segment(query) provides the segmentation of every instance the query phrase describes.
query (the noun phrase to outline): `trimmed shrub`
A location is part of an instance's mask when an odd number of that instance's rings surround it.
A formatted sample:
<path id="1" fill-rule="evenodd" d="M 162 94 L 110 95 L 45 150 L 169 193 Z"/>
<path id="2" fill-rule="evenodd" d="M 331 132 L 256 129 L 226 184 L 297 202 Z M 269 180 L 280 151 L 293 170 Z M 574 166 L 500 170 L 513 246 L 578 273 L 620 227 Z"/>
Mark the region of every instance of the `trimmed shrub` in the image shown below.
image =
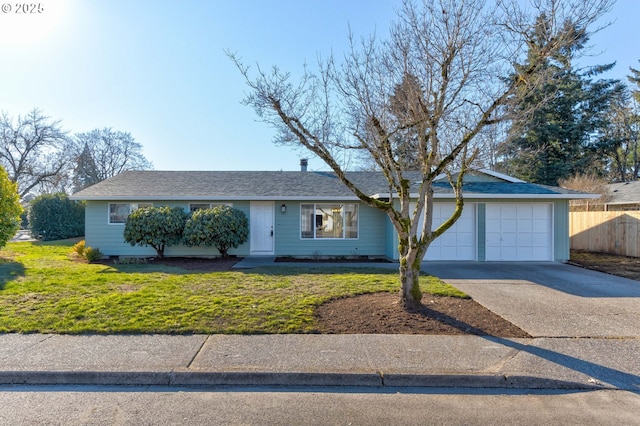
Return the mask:
<path id="1" fill-rule="evenodd" d="M 84 256 L 89 263 L 91 263 L 95 262 L 99 260 L 104 256 L 102 252 L 97 248 L 90 247 L 86 247 L 84 250 Z"/>
<path id="2" fill-rule="evenodd" d="M 17 185 L 10 180 L 4 168 L 0 165 L 0 248 L 5 246 L 8 241 L 13 237 L 19 229 L 21 220 L 20 216 L 23 210 L 20 204 L 17 189 Z"/>
<path id="3" fill-rule="evenodd" d="M 54 194 L 44 194 L 37 197 L 32 201 L 29 211 L 29 228 L 33 237 L 43 241 L 47 241 L 71 238 L 84 235 L 85 227 L 85 208 L 83 203 L 78 203 L 69 199 L 67 195 L 63 193 L 58 193 Z"/>
<path id="4" fill-rule="evenodd" d="M 84 257 L 85 247 L 86 243 L 85 240 L 81 240 L 72 247 L 73 250 L 78 256 L 83 257 Z"/>
<path id="5" fill-rule="evenodd" d="M 216 247 L 222 257 L 227 257 L 229 248 L 236 248 L 241 244 L 247 241 L 248 237 L 248 221 L 246 215 L 240 210 L 227 206 L 218 206 L 212 209 L 204 209 L 194 212 L 185 225 L 184 232 L 184 241 L 186 245 L 191 246 L 203 245 Z"/>
<path id="6" fill-rule="evenodd" d="M 182 208 L 178 207 L 172 208 L 166 206 L 162 207 L 150 207 L 137 209 L 129 215 L 124 230 L 124 240 L 132 245 L 149 246 L 155 249 L 159 258 L 164 257 L 165 248 L 180 243 L 182 239 L 182 234 L 188 215 Z"/>

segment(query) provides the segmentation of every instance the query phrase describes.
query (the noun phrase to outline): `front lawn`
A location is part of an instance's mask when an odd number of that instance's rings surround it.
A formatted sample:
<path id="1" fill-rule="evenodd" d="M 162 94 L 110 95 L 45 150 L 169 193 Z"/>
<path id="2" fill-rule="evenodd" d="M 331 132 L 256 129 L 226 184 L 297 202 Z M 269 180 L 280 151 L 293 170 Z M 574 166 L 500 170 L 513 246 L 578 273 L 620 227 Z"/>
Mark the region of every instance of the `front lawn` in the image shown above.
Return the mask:
<path id="1" fill-rule="evenodd" d="M 106 265 L 80 263 L 70 256 L 73 241 L 42 243 L 10 243 L 0 251 L 0 332 L 83 333 L 314 333 L 314 308 L 330 299 L 380 291 L 395 292 L 399 289 L 397 270 L 345 268 L 273 267 L 225 272 L 200 272 L 159 264 Z M 465 297 L 462 293 L 433 277 L 425 277 L 421 281 L 422 291 Z"/>

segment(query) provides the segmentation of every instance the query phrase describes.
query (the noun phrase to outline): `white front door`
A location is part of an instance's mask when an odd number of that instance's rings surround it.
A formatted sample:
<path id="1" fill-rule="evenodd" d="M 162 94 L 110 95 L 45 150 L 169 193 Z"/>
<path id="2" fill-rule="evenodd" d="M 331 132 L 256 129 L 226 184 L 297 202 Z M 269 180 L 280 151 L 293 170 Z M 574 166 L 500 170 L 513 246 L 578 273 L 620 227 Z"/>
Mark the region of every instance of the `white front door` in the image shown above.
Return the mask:
<path id="1" fill-rule="evenodd" d="M 250 205 L 250 253 L 258 255 L 269 255 L 274 253 L 274 203 L 271 201 L 252 201 Z"/>

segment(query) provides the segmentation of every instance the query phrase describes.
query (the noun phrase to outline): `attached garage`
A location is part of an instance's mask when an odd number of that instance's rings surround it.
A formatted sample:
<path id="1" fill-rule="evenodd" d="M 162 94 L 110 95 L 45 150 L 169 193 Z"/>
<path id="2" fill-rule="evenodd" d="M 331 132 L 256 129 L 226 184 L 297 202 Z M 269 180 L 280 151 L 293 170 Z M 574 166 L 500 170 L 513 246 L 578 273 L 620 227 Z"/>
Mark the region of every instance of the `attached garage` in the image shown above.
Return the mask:
<path id="1" fill-rule="evenodd" d="M 553 261 L 553 205 L 549 203 L 486 203 L 486 261 Z"/>
<path id="2" fill-rule="evenodd" d="M 463 189 L 465 203 L 462 215 L 454 225 L 429 245 L 424 261 L 566 261 L 569 257 L 568 219 L 569 200 L 579 198 L 594 198 L 590 195 L 561 188 L 532 184 L 496 172 L 479 171 L 466 174 Z M 455 209 L 450 183 L 444 179 L 434 183 L 433 225 L 434 229 L 450 217 Z M 399 255 L 396 249 L 392 258 L 397 259 Z M 397 238 L 392 242 L 397 245 Z"/>
<path id="3" fill-rule="evenodd" d="M 425 256 L 424 260 L 476 260 L 476 249 L 477 245 L 476 232 L 476 212 L 475 205 L 470 203 L 465 205 L 461 216 L 452 227 L 448 229 L 445 233 L 431 243 Z M 453 214 L 455 207 L 455 203 L 434 203 L 433 216 L 433 228 L 435 229 Z"/>

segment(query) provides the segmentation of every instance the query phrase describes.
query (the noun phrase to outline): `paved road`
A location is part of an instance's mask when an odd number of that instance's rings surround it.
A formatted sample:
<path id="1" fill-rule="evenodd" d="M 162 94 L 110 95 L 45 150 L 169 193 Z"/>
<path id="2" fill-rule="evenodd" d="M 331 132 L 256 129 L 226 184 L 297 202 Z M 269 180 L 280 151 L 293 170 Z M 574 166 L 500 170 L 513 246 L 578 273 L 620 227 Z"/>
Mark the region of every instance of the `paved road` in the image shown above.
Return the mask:
<path id="1" fill-rule="evenodd" d="M 640 338 L 640 282 L 560 263 L 477 263 L 425 262 L 423 270 L 442 279 L 467 293 L 479 303 L 523 329 L 535 337 Z"/>
<path id="2" fill-rule="evenodd" d="M 328 425 L 374 424 L 387 425 L 470 424 L 565 425 L 634 425 L 640 422 L 640 396 L 631 392 L 617 391 L 565 392 L 560 391 L 530 392 L 477 389 L 410 389 L 366 390 L 355 388 L 311 388 L 303 390 L 293 388 L 238 388 L 213 391 L 194 388 L 171 389 L 153 388 L 112 388 L 84 387 L 68 388 L 24 387 L 0 388 L 0 424 L 23 425 L 237 425 Z"/>

